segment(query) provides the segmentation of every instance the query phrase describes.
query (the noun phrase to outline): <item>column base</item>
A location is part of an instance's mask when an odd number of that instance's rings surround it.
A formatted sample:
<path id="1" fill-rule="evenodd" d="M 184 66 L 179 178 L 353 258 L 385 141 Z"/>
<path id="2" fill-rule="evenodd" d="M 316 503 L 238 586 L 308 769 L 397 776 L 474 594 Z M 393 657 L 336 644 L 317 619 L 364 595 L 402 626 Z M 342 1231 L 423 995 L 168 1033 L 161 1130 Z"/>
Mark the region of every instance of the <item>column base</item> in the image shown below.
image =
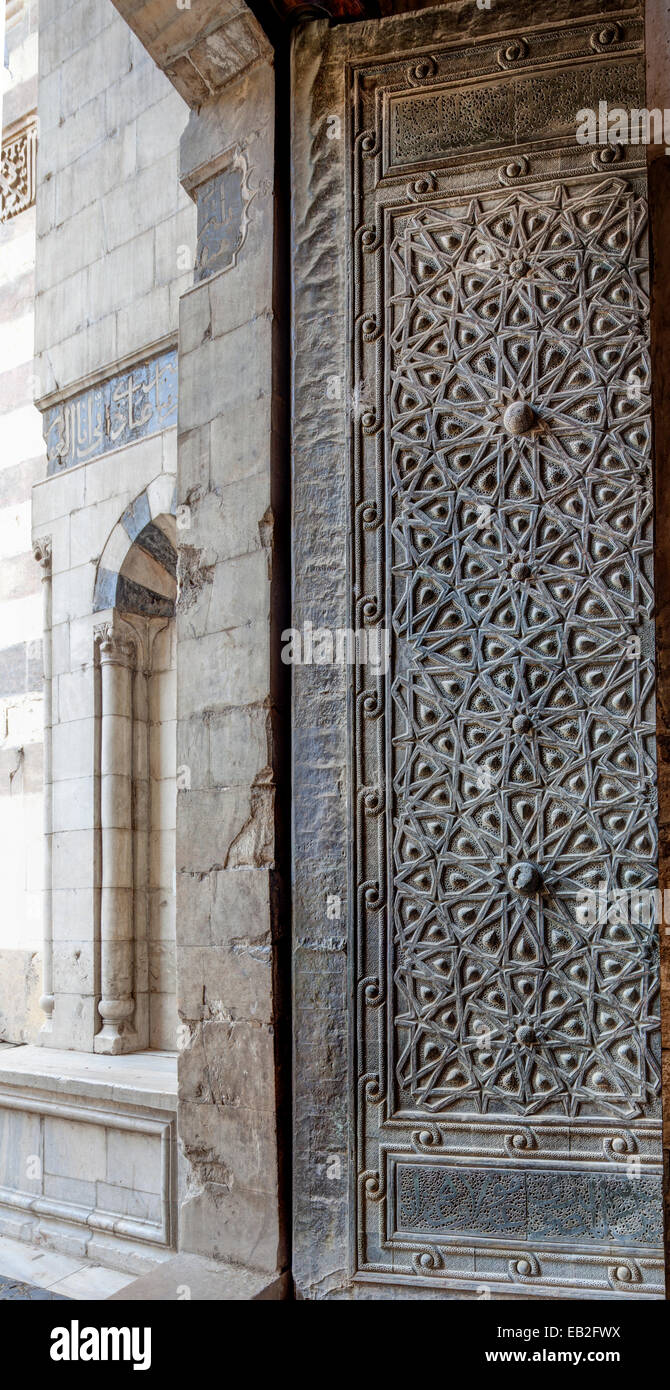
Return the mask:
<path id="1" fill-rule="evenodd" d="M 40 1046 L 51 1047 L 53 1044 L 53 1020 L 50 1016 L 42 1025 L 39 1030 L 37 1041 Z"/>
<path id="2" fill-rule="evenodd" d="M 94 1038 L 93 1047 L 94 1053 L 103 1055 L 116 1056 L 139 1051 L 140 1046 L 137 1033 L 133 1030 L 125 1030 L 116 1025 L 106 1024 Z"/>

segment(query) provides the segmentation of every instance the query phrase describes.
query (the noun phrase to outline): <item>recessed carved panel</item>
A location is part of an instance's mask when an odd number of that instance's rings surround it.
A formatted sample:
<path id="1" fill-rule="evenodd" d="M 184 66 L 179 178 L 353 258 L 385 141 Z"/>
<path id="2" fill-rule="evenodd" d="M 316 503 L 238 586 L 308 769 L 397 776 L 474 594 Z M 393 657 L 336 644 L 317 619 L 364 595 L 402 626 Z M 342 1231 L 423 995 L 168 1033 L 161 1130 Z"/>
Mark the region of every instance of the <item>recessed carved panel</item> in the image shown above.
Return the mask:
<path id="1" fill-rule="evenodd" d="M 427 208 L 401 220 L 391 246 L 394 318 L 390 342 L 390 459 L 393 487 L 395 677 L 393 687 L 395 952 L 397 1080 L 408 1105 L 528 1113 L 641 1115 L 660 1087 L 659 1063 L 648 1037 L 655 1026 L 655 926 L 579 920 L 580 890 L 652 888 L 655 870 L 651 550 L 645 206 L 625 184 L 611 181 L 587 188 L 517 193 L 441 210 Z M 514 892 L 514 868 L 523 862 L 537 865 L 539 893 Z M 512 422 L 525 408 L 528 426 L 516 433 Z"/>
<path id="2" fill-rule="evenodd" d="M 232 162 L 224 169 L 197 187 L 195 193 L 197 205 L 197 242 L 194 277 L 196 283 L 236 264 L 238 253 L 245 240 L 248 222 L 248 209 L 251 198 L 247 180 L 248 172 L 246 160 L 242 153 L 238 152 Z"/>
<path id="3" fill-rule="evenodd" d="M 426 95 L 414 93 L 395 97 L 390 104 L 391 163 L 398 166 L 482 148 L 552 138 L 568 133 L 574 138 L 576 112 L 583 108 L 598 110 L 599 100 L 618 107 L 636 106 L 642 85 L 640 65 L 631 61 L 595 71 L 592 65 L 576 68 L 568 73 L 544 73 L 540 76 L 514 77 L 457 89 L 439 89 Z"/>
<path id="4" fill-rule="evenodd" d="M 546 1170 L 530 1173 L 491 1168 L 481 1170 L 399 1163 L 396 1170 L 398 1231 L 419 1234 L 449 1233 L 486 1235 L 552 1243 L 578 1240 L 624 1246 L 660 1244 L 663 1231 L 661 1194 L 657 1180 L 648 1178 L 631 1179 L 607 1174 Z"/>

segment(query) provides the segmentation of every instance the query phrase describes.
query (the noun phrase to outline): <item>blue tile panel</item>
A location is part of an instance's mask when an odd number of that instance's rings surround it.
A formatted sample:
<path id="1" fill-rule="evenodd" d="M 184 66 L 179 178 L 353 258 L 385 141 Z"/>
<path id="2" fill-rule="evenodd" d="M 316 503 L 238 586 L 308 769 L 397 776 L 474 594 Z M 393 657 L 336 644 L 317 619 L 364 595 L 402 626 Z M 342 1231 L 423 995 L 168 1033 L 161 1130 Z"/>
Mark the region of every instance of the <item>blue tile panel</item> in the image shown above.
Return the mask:
<path id="1" fill-rule="evenodd" d="M 48 475 L 54 474 L 177 424 L 177 351 L 171 349 L 85 390 L 46 411 L 44 419 Z"/>

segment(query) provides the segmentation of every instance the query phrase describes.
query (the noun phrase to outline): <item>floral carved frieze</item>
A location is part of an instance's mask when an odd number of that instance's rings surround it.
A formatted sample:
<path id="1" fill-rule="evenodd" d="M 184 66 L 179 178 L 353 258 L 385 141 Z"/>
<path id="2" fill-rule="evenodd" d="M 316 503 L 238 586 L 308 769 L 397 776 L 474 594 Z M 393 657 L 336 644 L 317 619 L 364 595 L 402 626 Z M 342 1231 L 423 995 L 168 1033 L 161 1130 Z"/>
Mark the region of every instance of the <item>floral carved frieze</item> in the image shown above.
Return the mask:
<path id="1" fill-rule="evenodd" d="M 35 173 L 37 138 L 37 121 L 33 116 L 30 121 L 3 139 L 0 161 L 0 222 L 5 222 L 32 206 L 35 201 Z"/>
<path id="2" fill-rule="evenodd" d="M 630 108 L 642 104 L 643 76 L 640 64 L 630 57 L 626 62 L 610 65 L 606 71 L 591 64 L 574 68 L 568 75 L 562 72 L 537 75 L 512 76 L 507 80 L 455 89 L 446 86 L 421 95 L 403 93 L 390 99 L 390 164 L 401 168 L 417 159 L 442 158 L 484 148 L 557 137 L 575 131 L 575 112 L 582 108 L 597 109 L 599 99 Z"/>
<path id="3" fill-rule="evenodd" d="M 45 410 L 44 426 L 49 474 L 54 474 L 177 424 L 177 349 L 170 349 L 146 361 L 135 364 L 127 370 L 92 386 Z"/>

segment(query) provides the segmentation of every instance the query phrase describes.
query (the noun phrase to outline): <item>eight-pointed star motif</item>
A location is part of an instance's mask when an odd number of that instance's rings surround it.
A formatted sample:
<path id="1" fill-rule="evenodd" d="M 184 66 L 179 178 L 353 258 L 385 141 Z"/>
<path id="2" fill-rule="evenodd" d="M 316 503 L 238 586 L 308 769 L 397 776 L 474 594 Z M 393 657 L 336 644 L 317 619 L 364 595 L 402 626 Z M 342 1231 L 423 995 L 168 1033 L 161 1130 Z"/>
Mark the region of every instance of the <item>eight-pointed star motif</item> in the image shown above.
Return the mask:
<path id="1" fill-rule="evenodd" d="M 579 919 L 575 897 L 585 888 L 629 889 L 654 885 L 652 665 L 630 642 L 652 620 L 649 454 L 642 203 L 618 180 L 584 192 L 515 193 L 453 209 L 423 209 L 406 218 L 391 249 L 393 276 L 389 429 L 393 464 L 394 713 L 396 1074 L 405 1102 L 436 1111 L 451 1107 L 489 1111 L 639 1114 L 658 1087 L 658 1066 L 646 1036 L 655 1026 L 648 929 L 606 921 L 590 926 Z M 543 891 L 525 899 L 509 889 L 509 868 L 519 861 L 542 865 Z M 532 406 L 521 433 L 507 428 L 513 403 Z"/>

